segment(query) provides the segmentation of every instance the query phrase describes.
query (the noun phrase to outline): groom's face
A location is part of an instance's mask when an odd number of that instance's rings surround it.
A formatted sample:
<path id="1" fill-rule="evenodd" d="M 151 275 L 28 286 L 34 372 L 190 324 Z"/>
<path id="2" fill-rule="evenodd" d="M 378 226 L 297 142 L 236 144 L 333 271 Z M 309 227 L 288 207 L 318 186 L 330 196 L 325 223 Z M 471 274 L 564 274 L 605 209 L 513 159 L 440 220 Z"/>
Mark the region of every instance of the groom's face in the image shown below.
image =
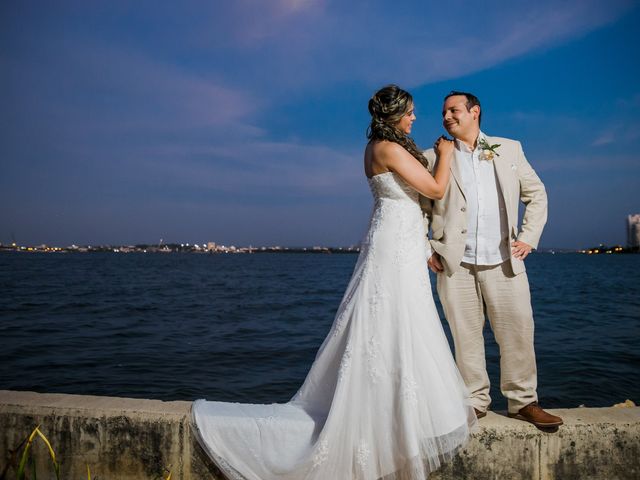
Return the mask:
<path id="1" fill-rule="evenodd" d="M 468 99 L 463 95 L 457 95 L 447 98 L 444 104 L 442 113 L 443 117 L 443 126 L 450 135 L 456 138 L 464 138 L 479 128 L 479 108 L 475 106 L 468 110 L 466 104 Z"/>

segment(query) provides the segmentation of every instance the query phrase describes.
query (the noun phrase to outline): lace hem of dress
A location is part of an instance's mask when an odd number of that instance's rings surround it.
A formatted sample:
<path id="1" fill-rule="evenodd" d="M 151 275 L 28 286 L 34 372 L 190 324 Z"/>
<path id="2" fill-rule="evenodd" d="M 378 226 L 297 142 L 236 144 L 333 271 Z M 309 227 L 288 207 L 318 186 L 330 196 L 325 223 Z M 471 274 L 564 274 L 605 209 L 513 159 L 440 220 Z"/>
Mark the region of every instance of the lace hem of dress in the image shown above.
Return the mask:
<path id="1" fill-rule="evenodd" d="M 450 462 L 468 443 L 470 432 L 470 426 L 464 423 L 461 427 L 443 436 L 423 441 L 420 446 L 420 455 L 408 459 L 393 472 L 374 479 L 376 480 L 426 480 L 429 475 L 446 463 Z M 368 480 L 374 480 L 373 476 L 365 479 Z"/>
<path id="2" fill-rule="evenodd" d="M 353 465 L 354 470 L 349 478 L 334 480 L 427 480 L 430 474 L 439 468 L 445 463 L 449 462 L 468 444 L 471 429 L 477 424 L 474 414 L 468 412 L 468 421 L 456 429 L 442 436 L 424 439 L 419 446 L 419 454 L 395 465 L 385 468 L 378 464 L 365 442 L 361 442 L 355 452 Z M 210 448 L 201 436 L 197 426 L 192 405 L 190 426 L 197 441 L 228 480 L 250 480 L 241 474 L 229 463 Z M 309 472 L 304 478 L 320 478 L 310 473 L 315 470 L 329 458 L 329 447 L 325 441 L 320 441 L 317 445 L 316 454 L 310 458 L 311 462 Z"/>

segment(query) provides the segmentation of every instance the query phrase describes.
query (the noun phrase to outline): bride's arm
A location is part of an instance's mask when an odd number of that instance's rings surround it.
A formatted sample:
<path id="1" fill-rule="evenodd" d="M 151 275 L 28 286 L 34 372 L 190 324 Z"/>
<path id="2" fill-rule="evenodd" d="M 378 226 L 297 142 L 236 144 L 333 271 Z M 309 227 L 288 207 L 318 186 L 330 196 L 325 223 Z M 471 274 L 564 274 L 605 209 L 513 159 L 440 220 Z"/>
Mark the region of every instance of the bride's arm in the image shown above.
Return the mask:
<path id="1" fill-rule="evenodd" d="M 437 200 L 441 199 L 444 195 L 450 178 L 450 164 L 453 153 L 454 145 L 452 140 L 440 139 L 435 149 L 437 157 L 433 176 L 406 150 L 398 144 L 389 142 L 385 146 L 383 154 L 386 160 L 385 164 L 388 169 L 395 172 L 399 175 L 413 188 L 426 197 Z"/>

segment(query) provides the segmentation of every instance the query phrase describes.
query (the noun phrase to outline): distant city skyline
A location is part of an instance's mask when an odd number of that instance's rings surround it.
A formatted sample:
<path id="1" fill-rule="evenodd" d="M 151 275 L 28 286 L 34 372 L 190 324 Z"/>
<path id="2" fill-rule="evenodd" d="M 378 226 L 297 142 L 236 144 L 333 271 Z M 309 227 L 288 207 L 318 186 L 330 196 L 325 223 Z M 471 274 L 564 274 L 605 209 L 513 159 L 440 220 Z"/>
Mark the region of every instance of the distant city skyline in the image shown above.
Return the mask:
<path id="1" fill-rule="evenodd" d="M 355 245 L 361 240 L 373 205 L 362 170 L 362 152 L 369 118 L 366 105 L 373 91 L 393 81 L 414 94 L 417 117 L 412 137 L 425 149 L 442 133 L 440 114 L 442 97 L 452 89 L 473 91 L 483 102 L 483 132 L 521 140 L 527 157 L 548 188 L 549 218 L 540 247 L 581 249 L 599 244 L 626 245 L 625 218 L 640 209 L 640 159 L 635 148 L 640 138 L 640 28 L 640 3 L 628 0 L 583 0 L 526 2 L 484 1 L 480 19 L 469 22 L 469 3 L 458 0 L 437 4 L 414 1 L 397 1 L 390 16 L 386 3 L 321 1 L 187 2 L 163 6 L 144 0 L 137 2 L 4 2 L 0 7 L 0 169 L 0 242 L 49 245 L 96 244 L 213 241 L 229 245 Z"/>

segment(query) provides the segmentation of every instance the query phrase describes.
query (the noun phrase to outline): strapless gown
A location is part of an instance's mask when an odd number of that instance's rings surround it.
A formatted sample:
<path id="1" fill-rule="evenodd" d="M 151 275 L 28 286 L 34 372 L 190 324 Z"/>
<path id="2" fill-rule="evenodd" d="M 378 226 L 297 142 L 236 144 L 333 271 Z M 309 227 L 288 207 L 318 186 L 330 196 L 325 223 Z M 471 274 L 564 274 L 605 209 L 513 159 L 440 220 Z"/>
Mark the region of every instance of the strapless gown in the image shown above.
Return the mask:
<path id="1" fill-rule="evenodd" d="M 454 361 L 433 300 L 427 268 L 426 239 L 417 193 L 396 174 L 390 172 L 368 179 L 375 205 L 354 271 L 331 328 L 318 353 L 302 386 L 287 404 L 245 404 L 197 400 L 192 407 L 192 423 L 199 442 L 230 480 L 423 480 L 445 460 L 451 458 L 466 440 L 476 419 L 463 382 Z"/>

